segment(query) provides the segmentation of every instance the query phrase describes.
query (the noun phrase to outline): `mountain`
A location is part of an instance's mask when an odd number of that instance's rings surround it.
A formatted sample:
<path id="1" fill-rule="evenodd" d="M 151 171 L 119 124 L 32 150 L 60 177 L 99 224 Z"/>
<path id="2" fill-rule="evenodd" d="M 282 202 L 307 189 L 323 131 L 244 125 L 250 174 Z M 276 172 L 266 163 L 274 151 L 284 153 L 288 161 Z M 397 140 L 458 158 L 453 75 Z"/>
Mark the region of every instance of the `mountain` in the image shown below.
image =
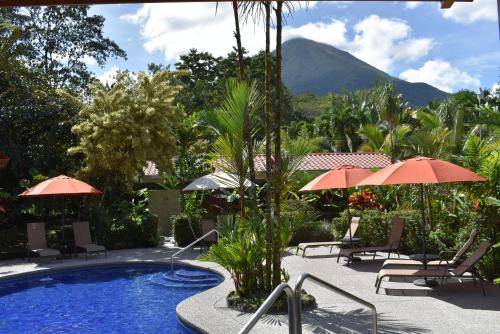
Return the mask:
<path id="1" fill-rule="evenodd" d="M 345 90 L 367 89 L 372 88 L 377 80 L 394 82 L 396 88 L 412 106 L 426 105 L 432 99 L 440 100 L 446 98 L 449 94 L 425 83 L 411 83 L 394 77 L 362 61 L 346 52 L 329 45 L 301 38 L 285 41 L 282 46 L 283 61 L 282 66 L 282 75 L 284 83 L 294 94 L 306 93 L 313 93 L 319 95 L 325 95 L 332 92 L 340 93 Z"/>

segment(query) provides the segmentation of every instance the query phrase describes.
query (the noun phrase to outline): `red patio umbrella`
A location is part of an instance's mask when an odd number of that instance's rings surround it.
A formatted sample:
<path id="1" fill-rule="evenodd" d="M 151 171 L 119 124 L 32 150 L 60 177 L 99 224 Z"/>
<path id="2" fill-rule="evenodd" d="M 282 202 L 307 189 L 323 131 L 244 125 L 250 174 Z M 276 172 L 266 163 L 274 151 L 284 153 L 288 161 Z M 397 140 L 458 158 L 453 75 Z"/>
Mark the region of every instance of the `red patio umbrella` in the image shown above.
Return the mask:
<path id="1" fill-rule="evenodd" d="M 422 216 L 421 219 L 423 238 L 423 254 L 426 255 L 426 237 L 425 232 L 426 224 L 424 214 L 424 200 L 423 196 L 424 188 L 424 184 L 462 182 L 470 181 L 481 182 L 487 181 L 486 179 L 467 169 L 449 162 L 437 159 L 425 157 L 417 157 L 406 160 L 387 166 L 368 177 L 358 183 L 359 186 L 370 185 L 384 185 L 407 184 L 420 184 L 420 195 Z"/>
<path id="2" fill-rule="evenodd" d="M 56 177 L 46 180 L 28 189 L 19 195 L 21 197 L 63 197 L 62 223 L 63 227 L 62 233 L 64 241 L 64 226 L 65 204 L 65 197 L 88 196 L 97 196 L 102 194 L 101 191 L 84 182 L 64 175 L 61 175 Z"/>
<path id="3" fill-rule="evenodd" d="M 360 181 L 373 174 L 370 170 L 365 169 L 349 165 L 345 165 L 333 169 L 325 173 L 320 175 L 311 181 L 299 190 L 300 192 L 309 191 L 335 189 L 345 189 L 356 186 Z M 348 216 L 348 223 L 350 219 L 350 212 L 349 207 L 348 198 L 346 195 Z M 350 228 L 349 224 L 349 232 L 351 238 Z"/>

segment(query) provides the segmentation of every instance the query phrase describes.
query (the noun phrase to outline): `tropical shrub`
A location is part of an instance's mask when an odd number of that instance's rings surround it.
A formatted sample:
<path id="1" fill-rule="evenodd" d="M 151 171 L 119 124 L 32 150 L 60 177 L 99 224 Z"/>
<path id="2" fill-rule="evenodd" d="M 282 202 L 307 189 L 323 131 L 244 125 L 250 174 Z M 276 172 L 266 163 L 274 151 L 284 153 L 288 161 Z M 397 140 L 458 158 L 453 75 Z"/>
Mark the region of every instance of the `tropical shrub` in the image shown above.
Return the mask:
<path id="1" fill-rule="evenodd" d="M 311 221 L 300 224 L 294 230 L 293 235 L 289 244 L 290 246 L 294 246 L 300 243 L 305 242 L 315 242 L 330 241 L 334 239 L 334 236 L 332 232 L 331 224 L 325 221 Z"/>
<path id="2" fill-rule="evenodd" d="M 134 194 L 131 199 L 122 199 L 106 206 L 94 205 L 91 210 L 89 220 L 95 236 L 98 242 L 104 245 L 109 249 L 116 249 L 140 247 L 153 247 L 157 246 L 159 241 L 158 224 L 158 218 L 154 215 L 150 213 L 148 206 L 148 198 L 146 192 L 139 192 Z"/>
<path id="3" fill-rule="evenodd" d="M 173 232 L 175 241 L 179 247 L 184 247 L 188 245 L 199 237 L 201 236 L 201 216 L 195 213 L 179 213 L 179 214 L 172 216 L 171 220 L 173 228 Z"/>

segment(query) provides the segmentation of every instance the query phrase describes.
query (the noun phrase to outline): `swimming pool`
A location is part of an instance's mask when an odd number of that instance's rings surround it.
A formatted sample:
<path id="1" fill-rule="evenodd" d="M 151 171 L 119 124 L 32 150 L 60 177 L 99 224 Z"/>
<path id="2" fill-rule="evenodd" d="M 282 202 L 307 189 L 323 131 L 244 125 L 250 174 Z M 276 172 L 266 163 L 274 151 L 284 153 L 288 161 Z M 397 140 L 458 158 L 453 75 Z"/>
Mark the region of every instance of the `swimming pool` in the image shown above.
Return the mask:
<path id="1" fill-rule="evenodd" d="M 24 277 L 0 280 L 0 333 L 39 333 L 43 334 L 68 333 L 90 334 L 95 333 L 157 333 L 190 334 L 195 332 L 179 322 L 175 310 L 178 303 L 191 296 L 221 283 L 223 278 L 215 273 L 190 267 L 175 267 L 171 272 L 169 266 L 153 264 L 128 264 L 81 268 L 48 273 L 34 273 Z"/>

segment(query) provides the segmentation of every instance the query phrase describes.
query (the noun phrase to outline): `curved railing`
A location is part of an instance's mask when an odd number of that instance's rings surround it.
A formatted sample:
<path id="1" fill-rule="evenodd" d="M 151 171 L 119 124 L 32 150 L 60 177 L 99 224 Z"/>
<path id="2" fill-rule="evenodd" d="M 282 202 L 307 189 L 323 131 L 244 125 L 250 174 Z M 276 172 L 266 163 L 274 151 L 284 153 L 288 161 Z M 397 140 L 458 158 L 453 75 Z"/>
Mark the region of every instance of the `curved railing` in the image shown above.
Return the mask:
<path id="1" fill-rule="evenodd" d="M 217 235 L 217 241 L 219 238 L 219 232 L 215 229 L 213 229 L 197 239 L 188 245 L 183 248 L 172 255 L 171 256 L 170 260 L 171 264 L 171 270 L 173 270 L 173 265 L 174 257 L 180 254 L 189 249 L 199 242 L 208 236 L 214 233 L 218 234 Z"/>
<path id="2" fill-rule="evenodd" d="M 301 300 L 301 294 L 303 282 L 307 279 L 325 288 L 362 305 L 372 310 L 372 333 L 376 334 L 378 330 L 378 324 L 376 308 L 374 305 L 352 294 L 329 283 L 315 276 L 308 273 L 304 273 L 299 276 L 295 285 L 294 292 L 295 295 L 294 298 L 296 304 L 296 308 L 295 306 L 297 316 L 295 320 L 295 334 L 302 334 L 302 328 L 301 317 L 302 313 Z"/>
<path id="3" fill-rule="evenodd" d="M 288 308 L 289 334 L 293 334 L 295 325 L 294 322 L 296 315 L 295 305 L 294 298 L 294 292 L 290 286 L 286 283 L 280 283 L 273 291 L 254 314 L 244 327 L 239 331 L 239 334 L 245 334 L 250 332 L 252 328 L 256 325 L 258 321 L 268 310 L 280 295 L 284 290 L 287 295 Z"/>
<path id="4" fill-rule="evenodd" d="M 303 273 L 298 277 L 294 290 L 287 283 L 282 283 L 276 287 L 243 328 L 239 332 L 239 334 L 244 334 L 249 333 L 252 328 L 256 325 L 259 320 L 268 310 L 284 290 L 287 294 L 288 310 L 288 318 L 289 334 L 302 334 L 302 317 L 301 294 L 303 282 L 307 279 L 317 284 L 358 303 L 372 310 L 372 333 L 377 334 L 378 330 L 378 322 L 376 308 L 374 305 L 354 295 L 327 282 L 315 276 L 308 273 Z"/>

